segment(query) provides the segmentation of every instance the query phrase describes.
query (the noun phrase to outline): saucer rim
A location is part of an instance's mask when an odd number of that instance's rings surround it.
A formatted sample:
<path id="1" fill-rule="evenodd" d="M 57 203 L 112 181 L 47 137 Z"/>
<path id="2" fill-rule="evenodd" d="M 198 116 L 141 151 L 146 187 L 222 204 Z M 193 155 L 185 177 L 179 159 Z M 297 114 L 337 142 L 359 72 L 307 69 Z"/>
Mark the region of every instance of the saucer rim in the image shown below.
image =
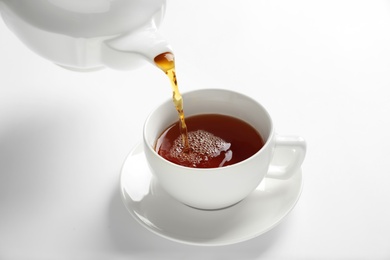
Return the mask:
<path id="1" fill-rule="evenodd" d="M 144 153 L 144 148 L 142 142 L 138 142 L 140 143 L 135 144 L 128 154 L 122 166 L 119 179 L 119 183 L 121 196 L 121 200 L 124 205 L 126 209 L 135 220 L 142 226 L 151 232 L 155 234 L 168 240 L 183 244 L 195 246 L 205 246 L 210 247 L 219 246 L 223 246 L 235 244 L 247 241 L 254 238 L 262 235 L 268 232 L 273 229 L 281 223 L 291 212 L 294 209 L 300 198 L 303 190 L 304 183 L 303 178 L 302 170 L 301 166 L 293 176 L 299 175 L 300 179 L 298 184 L 299 188 L 295 194 L 295 198 L 293 202 L 286 208 L 288 208 L 282 216 L 278 219 L 272 222 L 273 224 L 262 230 L 258 232 L 251 233 L 240 238 L 234 239 L 228 239 L 223 242 L 221 241 L 217 242 L 213 241 L 196 242 L 188 240 L 181 239 L 171 236 L 166 232 L 157 230 L 152 228 L 139 217 L 134 210 L 134 208 L 128 206 L 126 199 L 124 186 L 122 182 L 125 167 L 129 158 L 139 149 L 141 153 Z M 243 201 L 241 201 L 227 208 L 235 207 Z M 149 182 L 152 183 L 155 176 L 152 175 L 152 177 Z M 204 211 L 201 209 L 192 208 L 196 210 Z M 176 200 L 171 197 L 170 200 Z M 190 207 L 188 206 L 183 204 L 183 206 Z M 220 210 L 225 210 L 223 209 L 217 209 Z"/>

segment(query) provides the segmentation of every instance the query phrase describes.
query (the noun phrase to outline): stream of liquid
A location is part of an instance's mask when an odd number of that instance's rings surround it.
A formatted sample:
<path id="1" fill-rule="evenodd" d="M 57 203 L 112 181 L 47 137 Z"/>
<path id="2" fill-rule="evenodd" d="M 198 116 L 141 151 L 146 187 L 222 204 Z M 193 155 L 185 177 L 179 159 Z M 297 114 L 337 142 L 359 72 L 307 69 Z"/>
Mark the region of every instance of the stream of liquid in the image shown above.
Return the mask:
<path id="1" fill-rule="evenodd" d="M 154 59 L 154 61 L 159 68 L 164 71 L 170 80 L 173 92 L 173 102 L 175 106 L 178 113 L 179 119 L 180 131 L 184 148 L 184 151 L 188 151 L 190 148 L 188 139 L 187 126 L 185 122 L 185 119 L 183 103 L 183 99 L 180 93 L 177 82 L 175 68 L 175 63 L 174 56 L 171 52 L 168 52 L 157 55 Z"/>

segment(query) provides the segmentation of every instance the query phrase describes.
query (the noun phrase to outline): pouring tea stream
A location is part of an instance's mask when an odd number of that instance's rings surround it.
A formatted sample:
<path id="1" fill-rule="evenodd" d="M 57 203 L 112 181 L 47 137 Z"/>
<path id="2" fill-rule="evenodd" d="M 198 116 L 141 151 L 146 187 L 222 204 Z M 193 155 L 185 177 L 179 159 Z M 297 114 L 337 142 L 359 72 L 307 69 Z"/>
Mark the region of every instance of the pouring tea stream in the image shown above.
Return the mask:
<path id="1" fill-rule="evenodd" d="M 53 0 L 0 0 L 0 14 L 7 25 L 23 43 L 33 51 L 44 58 L 67 69 L 82 71 L 90 71 L 107 67 L 119 70 L 127 70 L 135 68 L 146 60 L 161 69 L 167 74 L 172 84 L 173 92 L 173 100 L 179 115 L 183 131 L 183 142 L 188 146 L 184 117 L 182 99 L 177 86 L 174 64 L 174 60 L 171 48 L 167 42 L 157 29 L 163 18 L 165 12 L 166 0 Z"/>

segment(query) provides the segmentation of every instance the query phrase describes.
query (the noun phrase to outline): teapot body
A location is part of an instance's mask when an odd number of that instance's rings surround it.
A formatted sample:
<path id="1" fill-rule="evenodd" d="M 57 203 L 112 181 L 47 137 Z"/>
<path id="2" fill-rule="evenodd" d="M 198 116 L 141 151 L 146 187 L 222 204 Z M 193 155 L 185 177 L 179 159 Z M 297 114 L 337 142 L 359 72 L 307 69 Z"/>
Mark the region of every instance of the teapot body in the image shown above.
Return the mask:
<path id="1" fill-rule="evenodd" d="M 111 62 L 115 63 L 114 59 L 118 59 L 118 69 L 122 68 L 127 69 L 137 66 L 142 61 L 143 51 L 148 52 L 148 50 L 144 50 L 133 52 L 134 55 L 124 55 L 126 60 L 121 60 L 121 55 L 117 53 L 113 55 L 105 53 L 105 42 L 126 35 L 130 35 L 146 25 L 156 27 L 160 24 L 163 18 L 166 5 L 166 0 L 44 0 L 0 0 L 0 11 L 3 19 L 7 25 L 25 45 L 41 56 L 61 66 L 77 70 L 93 70 L 108 66 L 105 61 L 105 56 L 109 56 Z M 154 37 L 149 37 L 148 41 L 152 41 Z M 131 48 L 127 52 L 132 53 Z"/>

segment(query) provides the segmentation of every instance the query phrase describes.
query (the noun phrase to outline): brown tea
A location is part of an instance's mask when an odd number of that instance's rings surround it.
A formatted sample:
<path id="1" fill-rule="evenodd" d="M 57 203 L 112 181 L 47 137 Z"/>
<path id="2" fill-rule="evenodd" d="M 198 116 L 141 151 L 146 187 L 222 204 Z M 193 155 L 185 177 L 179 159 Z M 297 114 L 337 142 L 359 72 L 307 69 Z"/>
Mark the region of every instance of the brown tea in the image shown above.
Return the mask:
<path id="1" fill-rule="evenodd" d="M 208 114 L 193 116 L 186 119 L 184 115 L 183 100 L 179 91 L 176 77 L 174 56 L 170 51 L 159 55 L 154 58 L 155 63 L 160 69 L 164 71 L 170 80 L 173 92 L 173 102 L 178 113 L 179 121 L 165 130 L 157 140 L 155 149 L 159 155 L 172 162 L 183 166 L 199 168 L 213 168 L 227 166 L 244 160 L 250 157 L 262 148 L 264 142 L 259 133 L 250 125 L 239 119 L 229 116 L 217 114 Z"/>
<path id="2" fill-rule="evenodd" d="M 244 160 L 250 157 L 262 148 L 264 144 L 262 137 L 251 125 L 239 119 L 229 116 L 217 114 L 203 114 L 187 117 L 186 120 L 188 131 L 187 135 L 188 139 L 189 149 L 186 149 L 182 141 L 179 124 L 178 122 L 170 126 L 161 134 L 156 143 L 155 149 L 158 154 L 171 162 L 184 166 L 198 168 L 215 168 L 234 164 Z"/>

